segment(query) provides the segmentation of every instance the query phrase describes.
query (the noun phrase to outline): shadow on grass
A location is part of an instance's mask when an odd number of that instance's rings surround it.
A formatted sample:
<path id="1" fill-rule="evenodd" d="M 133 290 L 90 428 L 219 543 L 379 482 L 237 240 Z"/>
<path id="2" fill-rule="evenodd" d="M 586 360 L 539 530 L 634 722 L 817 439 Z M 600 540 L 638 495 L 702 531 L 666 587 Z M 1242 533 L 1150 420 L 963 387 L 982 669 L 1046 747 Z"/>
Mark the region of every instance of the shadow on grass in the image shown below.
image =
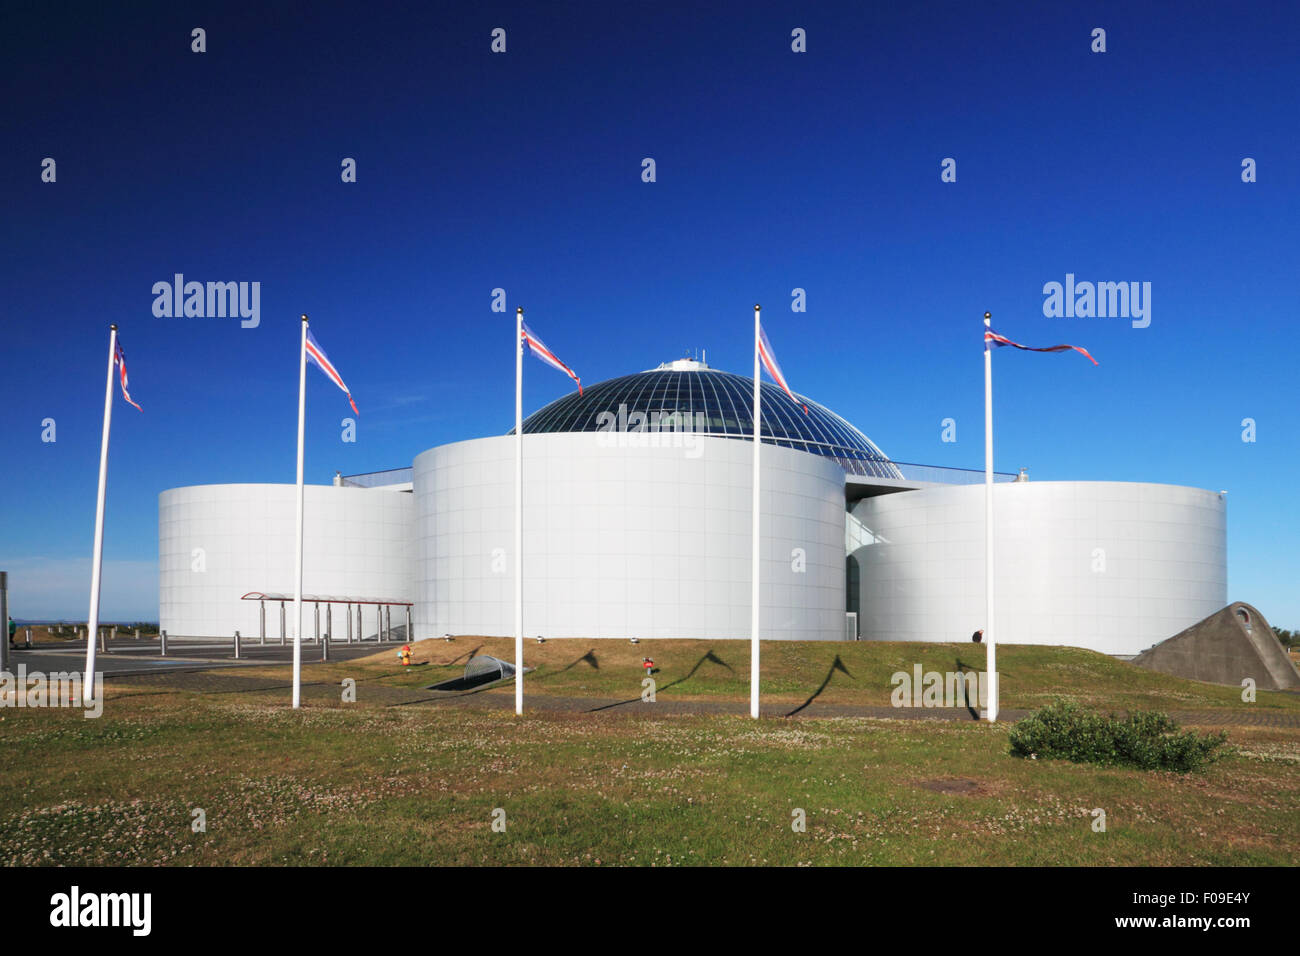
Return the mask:
<path id="1" fill-rule="evenodd" d="M 690 679 L 705 663 L 716 663 L 734 674 L 734 669 L 710 649 L 700 658 L 686 675 L 671 682 L 657 689 L 656 693 L 670 688 Z M 593 713 L 640 702 L 642 697 L 638 697 L 627 700 L 615 702 L 589 709 L 587 713 Z"/>
<path id="2" fill-rule="evenodd" d="M 963 675 L 963 679 L 959 684 L 964 696 L 967 685 L 964 676 L 968 670 L 972 673 L 976 674 L 978 680 L 978 671 L 974 666 L 965 664 L 960 658 L 956 658 L 955 665 L 958 672 Z M 978 692 L 977 697 L 973 704 L 968 698 L 964 705 L 973 720 L 978 721 L 980 718 L 978 707 Z"/>
<path id="3" fill-rule="evenodd" d="M 805 702 L 783 716 L 790 717 L 795 715 L 807 708 L 826 688 L 830 683 L 835 672 L 840 671 L 853 680 L 853 677 L 842 662 L 841 657 L 837 654 L 825 678 L 821 684 Z"/>
<path id="4" fill-rule="evenodd" d="M 599 664 L 593 648 L 584 655 L 565 666 L 555 671 L 549 673 L 537 675 L 534 679 L 539 681 L 568 671 L 579 664 L 586 662 L 592 669 L 599 670 Z"/>

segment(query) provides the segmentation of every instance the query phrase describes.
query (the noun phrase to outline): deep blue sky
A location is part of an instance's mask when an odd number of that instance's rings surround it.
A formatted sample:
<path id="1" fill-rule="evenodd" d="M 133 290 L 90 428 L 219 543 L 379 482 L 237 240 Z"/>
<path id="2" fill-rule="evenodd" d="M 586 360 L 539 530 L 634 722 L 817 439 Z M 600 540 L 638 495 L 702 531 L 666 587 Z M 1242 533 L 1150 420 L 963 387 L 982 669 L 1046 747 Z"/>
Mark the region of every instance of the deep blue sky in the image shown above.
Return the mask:
<path id="1" fill-rule="evenodd" d="M 116 397 L 105 548 L 107 618 L 156 618 L 157 493 L 181 484 L 294 480 L 298 314 L 305 311 L 361 407 L 357 443 L 339 441 L 347 401 L 317 370 L 309 370 L 307 480 L 410 464 L 415 453 L 444 442 L 506 432 L 513 423 L 513 308 L 522 305 L 534 330 L 589 383 L 707 348 L 710 365 L 744 373 L 750 366 L 752 303 L 763 302 L 766 327 L 792 386 L 844 414 L 896 460 L 982 468 L 982 312 L 992 310 L 997 330 L 1027 344 L 1082 343 L 1100 360 L 999 351 L 995 356 L 998 469 L 1028 466 L 1031 479 L 1113 479 L 1228 489 L 1230 598 L 1254 602 L 1276 626 L 1300 627 L 1296 429 L 1300 94 L 1296 4 L 721 4 L 311 4 L 233 11 L 221 4 L 31 5 L 0 22 L 3 382 L 0 568 L 10 569 L 15 617 L 85 616 L 109 323 L 120 325 L 139 414 Z M 237 319 L 155 318 L 151 286 L 179 272 L 197 281 L 261 281 L 261 327 L 242 330 Z M 1077 278 L 1152 283 L 1151 327 L 1115 318 L 1044 318 L 1043 284 Z M 526 367 L 526 412 L 568 391 L 567 379 L 531 359 Z M 492 28 L 507 29 L 507 53 L 489 52 Z M 342 158 L 358 160 L 358 182 L 340 182 Z M 194 26 L 207 29 L 207 53 L 189 51 Z M 1090 52 L 1092 28 L 1107 29 L 1107 53 Z M 957 183 L 940 182 L 942 158 L 957 159 Z M 1241 182 L 1242 158 L 1258 161 L 1258 183 Z M 490 312 L 493 288 L 505 288 L 509 313 Z M 790 51 L 793 28 L 807 29 L 808 53 Z M 42 158 L 57 160 L 57 183 L 40 182 Z M 790 311 L 792 288 L 807 289 L 807 313 Z M 941 420 L 956 419 L 958 442 L 941 443 Z M 657 160 L 657 183 L 641 182 L 642 158 Z M 1244 417 L 1257 420 L 1258 441 L 1241 441 Z M 56 419 L 57 442 L 40 441 L 45 417 Z"/>

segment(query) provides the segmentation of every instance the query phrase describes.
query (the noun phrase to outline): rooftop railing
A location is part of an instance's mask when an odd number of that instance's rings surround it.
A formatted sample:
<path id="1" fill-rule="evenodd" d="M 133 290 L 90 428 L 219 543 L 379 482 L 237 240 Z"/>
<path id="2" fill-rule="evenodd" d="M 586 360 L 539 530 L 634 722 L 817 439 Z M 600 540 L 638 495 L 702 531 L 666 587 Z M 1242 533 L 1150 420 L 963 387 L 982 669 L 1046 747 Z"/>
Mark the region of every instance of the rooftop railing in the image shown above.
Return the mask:
<path id="1" fill-rule="evenodd" d="M 946 484 L 978 484 L 984 482 L 985 474 L 982 469 L 969 469 L 891 461 L 890 463 L 902 476 L 903 480 L 920 482 Z M 837 459 L 848 474 L 875 478 L 879 473 L 870 467 L 873 463 L 848 459 Z M 993 472 L 993 482 L 1015 482 L 1019 476 L 1015 473 Z"/>
<path id="2" fill-rule="evenodd" d="M 413 482 L 413 467 L 405 467 L 376 472 L 345 476 L 341 476 L 339 482 L 342 486 L 363 487 L 377 487 Z"/>
<path id="3" fill-rule="evenodd" d="M 850 475 L 872 478 L 884 477 L 898 480 L 945 484 L 978 484 L 984 482 L 984 471 L 980 469 L 969 469 L 901 462 L 884 459 L 870 459 L 827 456 L 835 461 Z M 407 467 L 340 477 L 340 485 L 356 487 L 376 487 L 413 482 L 413 467 Z M 994 472 L 994 482 L 1014 482 L 1019 475 L 1012 473 Z"/>

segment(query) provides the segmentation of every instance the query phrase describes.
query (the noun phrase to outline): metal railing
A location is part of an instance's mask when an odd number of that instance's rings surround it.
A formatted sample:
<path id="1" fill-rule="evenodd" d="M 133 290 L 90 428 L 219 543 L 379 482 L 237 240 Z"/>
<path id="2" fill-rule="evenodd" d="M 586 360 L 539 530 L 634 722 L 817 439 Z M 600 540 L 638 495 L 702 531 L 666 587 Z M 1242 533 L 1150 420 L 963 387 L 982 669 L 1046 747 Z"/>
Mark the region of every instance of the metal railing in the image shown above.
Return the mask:
<path id="1" fill-rule="evenodd" d="M 899 462 L 894 460 L 892 464 L 902 473 L 904 480 L 949 484 L 979 484 L 984 482 L 985 474 L 982 469 L 969 469 Z M 1013 482 L 1019 476 L 1015 473 L 993 472 L 993 482 Z"/>
<path id="2" fill-rule="evenodd" d="M 884 458 L 852 457 L 830 454 L 823 454 L 842 467 L 848 474 L 866 477 L 880 477 L 945 484 L 976 484 L 984 482 L 983 469 L 970 469 L 902 462 Z M 408 467 L 341 477 L 342 486 L 375 487 L 413 482 L 413 467 Z M 1017 473 L 994 472 L 994 482 L 1016 481 Z M 700 437 L 745 438 L 743 436 L 724 434 L 695 433 Z M 776 439 L 769 442 L 765 435 L 764 443 L 795 444 L 786 439 Z M 649 439 L 650 433 L 631 433 Z M 821 443 L 809 442 L 797 442 L 802 445 L 816 445 Z M 673 435 L 671 431 L 662 434 Z M 829 449 L 833 446 L 822 446 Z"/>
<path id="3" fill-rule="evenodd" d="M 413 467 L 409 466 L 402 468 L 398 468 L 375 472 L 340 477 L 341 486 L 364 487 L 376 487 L 406 483 L 413 481 Z"/>

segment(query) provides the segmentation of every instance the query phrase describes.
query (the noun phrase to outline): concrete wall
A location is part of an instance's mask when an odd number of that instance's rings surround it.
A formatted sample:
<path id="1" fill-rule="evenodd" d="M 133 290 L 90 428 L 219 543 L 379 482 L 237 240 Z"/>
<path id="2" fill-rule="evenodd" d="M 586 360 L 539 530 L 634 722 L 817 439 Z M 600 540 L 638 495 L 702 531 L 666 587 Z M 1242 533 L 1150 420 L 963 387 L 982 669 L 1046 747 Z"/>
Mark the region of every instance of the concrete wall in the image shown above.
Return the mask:
<path id="1" fill-rule="evenodd" d="M 239 600 L 249 591 L 294 593 L 296 486 L 279 484 L 230 484 L 183 487 L 162 492 L 159 497 L 160 626 L 173 636 L 231 636 L 237 628 L 245 638 L 258 635 L 258 603 Z M 412 600 L 414 589 L 410 557 L 414 512 L 412 494 L 387 490 L 309 485 L 305 487 L 304 593 Z M 267 634 L 279 638 L 278 605 L 267 604 Z M 334 634 L 345 634 L 342 606 L 334 608 Z M 304 610 L 304 637 L 315 634 L 311 607 Z M 405 611 L 393 610 L 393 625 L 405 624 Z M 374 608 L 369 608 L 363 623 L 372 634 Z M 289 638 L 293 636 L 292 606 L 287 614 Z"/>
<path id="2" fill-rule="evenodd" d="M 999 642 L 1081 646 L 1112 654 L 1135 654 L 1223 608 L 1226 602 L 1226 517 L 1224 500 L 1211 491 L 1168 485 L 1108 482 L 1032 482 L 995 484 L 996 629 Z M 966 486 L 913 491 L 860 500 L 851 514 L 882 540 L 851 552 L 860 567 L 861 634 L 865 640 L 965 641 L 985 623 L 984 487 Z"/>
<path id="3" fill-rule="evenodd" d="M 1251 678 L 1259 690 L 1300 690 L 1300 675 L 1264 617 L 1256 608 L 1241 602 L 1236 602 L 1139 655 L 1132 661 L 1136 665 L 1170 675 L 1240 687 L 1244 678 Z"/>
<path id="4" fill-rule="evenodd" d="M 750 625 L 752 444 L 741 440 L 690 436 L 691 446 L 673 446 L 671 435 L 577 433 L 525 435 L 525 562 L 524 631 L 527 636 L 606 638 L 748 638 Z M 416 637 L 453 633 L 506 636 L 513 633 L 514 437 L 496 437 L 449 444 L 425 452 L 414 459 L 418 562 Z M 762 635 L 766 639 L 842 639 L 844 614 L 844 500 L 842 471 L 832 462 L 800 451 L 763 445 Z M 792 569 L 792 550 L 803 548 L 805 570 Z"/>

